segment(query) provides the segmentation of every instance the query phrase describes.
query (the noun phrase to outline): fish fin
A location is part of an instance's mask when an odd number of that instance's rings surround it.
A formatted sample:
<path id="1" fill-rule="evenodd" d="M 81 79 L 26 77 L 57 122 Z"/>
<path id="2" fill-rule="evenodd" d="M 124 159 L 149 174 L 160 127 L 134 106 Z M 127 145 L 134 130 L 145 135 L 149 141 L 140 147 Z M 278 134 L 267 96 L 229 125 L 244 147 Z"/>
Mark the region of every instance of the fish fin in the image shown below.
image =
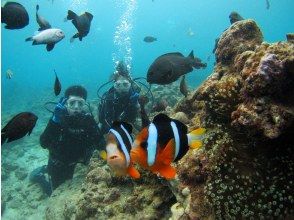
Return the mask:
<path id="1" fill-rule="evenodd" d="M 160 152 L 159 153 L 159 154 L 156 159 L 156 160 L 161 161 L 165 165 L 170 165 L 173 160 L 174 160 L 175 150 L 175 140 L 173 139 L 171 139 L 167 144 L 164 149 Z"/>
<path id="2" fill-rule="evenodd" d="M 203 135 L 206 131 L 206 129 L 204 128 L 198 128 L 196 129 L 191 132 L 190 133 L 190 134 L 199 135 Z"/>
<path id="3" fill-rule="evenodd" d="M 39 5 L 37 3 L 36 7 L 36 11 L 40 10 L 39 9 Z"/>
<path id="4" fill-rule="evenodd" d="M 202 147 L 202 141 L 200 140 L 195 140 L 191 142 L 190 147 L 193 149 L 200 149 L 198 148 Z"/>
<path id="5" fill-rule="evenodd" d="M 134 162 L 139 164 L 144 167 L 147 167 L 147 153 L 143 148 L 139 146 L 140 147 L 136 147 L 131 150 L 130 155 L 133 162 L 134 160 Z"/>
<path id="6" fill-rule="evenodd" d="M 130 165 L 127 170 L 127 172 L 132 178 L 136 179 L 140 178 L 140 174 L 136 168 L 134 166 Z"/>
<path id="7" fill-rule="evenodd" d="M 70 10 L 68 10 L 67 20 L 72 20 L 76 18 L 77 16 L 77 14 Z"/>
<path id="8" fill-rule="evenodd" d="M 75 38 L 78 38 L 79 37 L 79 33 L 77 33 L 71 37 L 70 42 L 71 43 L 73 43 Z"/>
<path id="9" fill-rule="evenodd" d="M 158 59 L 162 57 L 169 56 L 174 55 L 172 56 L 177 56 L 184 57 L 183 54 L 182 54 L 178 52 L 173 52 L 171 53 L 167 53 L 162 55 L 157 58 Z"/>
<path id="10" fill-rule="evenodd" d="M 189 58 L 194 59 L 194 54 L 193 49 L 188 56 Z"/>
<path id="11" fill-rule="evenodd" d="M 24 40 L 26 41 L 33 41 L 33 37 L 29 37 Z"/>
<path id="12" fill-rule="evenodd" d="M 54 48 L 55 44 L 53 43 L 49 44 L 48 43 L 46 47 L 47 51 L 50 51 Z"/>
<path id="13" fill-rule="evenodd" d="M 170 165 L 162 165 L 158 166 L 153 168 L 155 169 L 152 169 L 152 172 L 157 173 L 161 174 L 159 175 L 167 179 L 174 179 L 176 174 L 176 169 Z"/>
<path id="14" fill-rule="evenodd" d="M 203 146 L 202 140 L 202 136 L 206 131 L 206 129 L 204 128 L 200 128 L 193 130 L 193 131 L 188 134 L 187 133 L 188 140 L 188 144 L 190 147 L 190 148 L 194 149 L 198 149 Z"/>
<path id="15" fill-rule="evenodd" d="M 90 21 L 92 21 L 93 17 L 93 15 L 91 13 L 87 12 L 85 12 L 85 13 Z"/>
<path id="16" fill-rule="evenodd" d="M 139 134 L 138 134 L 136 138 L 139 143 L 141 143 L 145 141 L 146 139 L 147 141 L 148 135 L 148 128 L 146 127 L 144 128 L 143 128 Z"/>
<path id="17" fill-rule="evenodd" d="M 79 36 L 79 40 L 82 41 L 82 36 Z"/>
<path id="18" fill-rule="evenodd" d="M 100 151 L 100 154 L 99 154 L 102 159 L 106 161 L 107 159 L 107 152 L 104 150 Z"/>
<path id="19" fill-rule="evenodd" d="M 161 113 L 157 115 L 156 115 L 153 120 L 154 123 L 167 122 L 171 121 L 171 117 L 170 119 L 166 114 Z"/>
<path id="20" fill-rule="evenodd" d="M 39 43 L 37 41 L 33 40 L 32 45 L 38 45 Z"/>

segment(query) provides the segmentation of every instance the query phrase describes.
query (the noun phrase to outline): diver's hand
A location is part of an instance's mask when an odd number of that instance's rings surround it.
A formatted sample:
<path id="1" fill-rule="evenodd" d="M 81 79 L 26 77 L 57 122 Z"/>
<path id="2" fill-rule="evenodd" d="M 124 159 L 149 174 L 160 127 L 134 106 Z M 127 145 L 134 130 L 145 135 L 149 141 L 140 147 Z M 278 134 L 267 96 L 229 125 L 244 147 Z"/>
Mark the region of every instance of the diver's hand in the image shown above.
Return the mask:
<path id="1" fill-rule="evenodd" d="M 138 101 L 139 95 L 140 94 L 136 92 L 134 93 L 130 96 L 130 101 L 133 103 L 137 103 Z"/>
<path id="2" fill-rule="evenodd" d="M 62 122 L 61 121 L 61 120 L 67 112 L 67 110 L 65 106 L 64 106 L 67 100 L 67 98 L 62 97 L 59 102 L 56 106 L 54 111 L 53 118 L 52 117 L 53 122 L 58 123 Z"/>

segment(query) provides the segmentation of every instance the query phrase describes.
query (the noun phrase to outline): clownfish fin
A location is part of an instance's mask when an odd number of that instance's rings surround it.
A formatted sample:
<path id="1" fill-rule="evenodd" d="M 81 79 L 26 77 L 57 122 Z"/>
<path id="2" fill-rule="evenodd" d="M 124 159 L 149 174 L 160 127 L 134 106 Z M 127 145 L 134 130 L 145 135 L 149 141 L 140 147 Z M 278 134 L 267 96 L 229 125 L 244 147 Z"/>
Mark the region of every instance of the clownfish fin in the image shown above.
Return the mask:
<path id="1" fill-rule="evenodd" d="M 161 174 L 159 175 L 167 179 L 174 179 L 176 174 L 176 169 L 170 165 L 163 165 L 156 167 L 153 169 L 152 168 L 152 172 L 157 173 Z"/>
<path id="2" fill-rule="evenodd" d="M 190 146 L 192 149 L 197 149 L 201 147 L 202 147 L 202 141 L 198 140 L 194 140 L 194 142 L 193 140 Z"/>
<path id="3" fill-rule="evenodd" d="M 203 135 L 206 131 L 206 129 L 204 128 L 198 128 L 196 129 L 191 132 L 190 133 L 190 134 L 197 135 Z"/>
<path id="4" fill-rule="evenodd" d="M 140 178 L 140 174 L 136 168 L 134 168 L 131 164 L 128 168 L 127 172 L 132 178 L 136 179 Z"/>
<path id="5" fill-rule="evenodd" d="M 188 144 L 190 147 L 190 148 L 194 149 L 198 149 L 203 146 L 202 141 L 204 133 L 205 135 L 206 130 L 205 128 L 200 128 L 193 130 L 193 131 L 188 134 L 187 133 L 188 140 Z"/>
<path id="6" fill-rule="evenodd" d="M 135 163 L 137 163 L 141 165 L 142 166 L 148 167 L 147 166 L 147 154 L 142 147 L 139 146 L 139 147 L 132 148 L 131 152 L 130 153 L 131 160 Z"/>
<path id="7" fill-rule="evenodd" d="M 105 150 L 101 150 L 103 151 L 100 151 L 100 157 L 104 160 L 106 161 L 107 159 L 107 152 Z"/>
<path id="8" fill-rule="evenodd" d="M 165 148 L 159 153 L 157 160 L 162 162 L 165 165 L 170 165 L 173 160 L 174 160 L 175 148 L 175 143 L 174 139 L 171 139 L 167 144 Z"/>
<path id="9" fill-rule="evenodd" d="M 147 140 L 148 136 L 148 128 L 146 127 L 142 129 L 136 137 L 136 140 L 141 143 L 142 142 L 145 140 Z"/>

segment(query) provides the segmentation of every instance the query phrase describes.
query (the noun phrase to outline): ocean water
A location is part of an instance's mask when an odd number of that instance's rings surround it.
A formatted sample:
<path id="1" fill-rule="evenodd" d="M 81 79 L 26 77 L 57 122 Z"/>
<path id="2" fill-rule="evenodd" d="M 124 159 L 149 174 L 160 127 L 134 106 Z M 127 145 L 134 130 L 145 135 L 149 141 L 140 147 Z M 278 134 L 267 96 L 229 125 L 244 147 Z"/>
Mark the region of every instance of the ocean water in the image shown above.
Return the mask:
<path id="1" fill-rule="evenodd" d="M 21 30 L 5 30 L 3 23 L 1 29 L 1 114 L 2 118 L 1 123 L 3 127 L 11 116 L 23 111 L 33 111 L 40 117 L 31 137 L 26 137 L 8 145 L 13 149 L 24 147 L 28 151 L 22 152 L 29 157 L 32 153 L 35 159 L 29 159 L 23 160 L 18 154 L 11 156 L 10 160 L 3 158 L 8 152 L 2 152 L 2 160 L 8 165 L 12 159 L 18 164 L 29 163 L 23 166 L 37 167 L 46 163 L 46 151 L 32 151 L 30 146 L 38 146 L 38 138 L 45 126 L 51 114 L 42 108 L 45 102 L 59 100 L 54 96 L 53 87 L 55 78 L 54 69 L 57 73 L 63 90 L 72 84 L 80 84 L 86 87 L 90 100 L 97 100 L 96 92 L 99 86 L 108 81 L 110 76 L 119 60 L 125 60 L 133 77 L 146 77 L 147 70 L 155 58 L 165 53 L 172 52 L 180 52 L 187 56 L 193 49 L 195 55 L 208 64 L 206 69 L 195 70 L 187 75 L 189 86 L 194 89 L 204 81 L 212 71 L 215 60 L 212 52 L 215 40 L 230 24 L 228 16 L 232 11 L 236 11 L 245 19 L 250 18 L 254 19 L 260 27 L 266 42 L 284 41 L 286 33 L 293 32 L 294 28 L 293 0 L 270 0 L 270 9 L 266 10 L 266 0 L 142 0 L 53 0 L 22 0 L 18 1 L 27 9 L 30 17 L 30 24 Z M 39 13 L 54 27 L 62 29 L 65 34 L 65 38 L 57 44 L 51 52 L 46 51 L 45 45 L 33 45 L 29 42 L 25 42 L 26 38 L 32 36 L 38 27 L 35 17 L 35 8 L 38 3 L 40 7 Z M 67 14 L 68 8 L 79 14 L 87 11 L 94 15 L 89 34 L 81 42 L 77 39 L 71 44 L 69 38 L 77 32 L 72 23 L 63 21 Z M 144 42 L 143 38 L 148 35 L 156 37 L 158 41 L 151 43 Z M 6 79 L 6 72 L 9 68 L 13 73 L 12 79 Z M 194 31 L 194 36 L 189 36 L 188 30 Z M 9 191 L 13 193 L 13 186 Z M 10 219 L 8 214 L 5 219 Z M 17 213 L 17 208 L 13 211 Z"/>

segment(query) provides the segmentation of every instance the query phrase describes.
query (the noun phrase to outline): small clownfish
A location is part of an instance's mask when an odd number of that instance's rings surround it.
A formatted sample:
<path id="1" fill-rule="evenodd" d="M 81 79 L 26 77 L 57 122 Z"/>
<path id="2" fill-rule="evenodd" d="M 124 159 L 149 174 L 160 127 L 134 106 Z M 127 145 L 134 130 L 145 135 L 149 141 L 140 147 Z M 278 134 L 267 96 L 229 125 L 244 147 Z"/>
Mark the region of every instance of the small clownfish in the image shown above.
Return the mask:
<path id="1" fill-rule="evenodd" d="M 107 164 L 109 165 L 116 175 L 121 176 L 128 175 L 134 178 L 139 178 L 140 174 L 133 166 L 130 156 L 130 152 L 132 145 L 133 140 L 131 136 L 132 131 L 132 127 L 130 124 L 123 122 L 114 122 L 107 135 L 107 142 L 106 151 L 101 151 L 100 155 L 103 159 L 107 160 Z"/>
<path id="2" fill-rule="evenodd" d="M 170 164 L 179 160 L 188 152 L 189 148 L 197 149 L 202 146 L 202 137 L 205 132 L 205 128 L 199 128 L 188 134 L 187 126 L 181 122 L 170 118 L 164 114 L 158 114 L 153 120 L 153 121 L 149 126 L 144 128 L 137 136 L 133 144 L 131 152 L 131 157 L 133 162 L 138 164 L 144 168 L 167 179 L 173 179 L 176 174 L 176 169 Z"/>

